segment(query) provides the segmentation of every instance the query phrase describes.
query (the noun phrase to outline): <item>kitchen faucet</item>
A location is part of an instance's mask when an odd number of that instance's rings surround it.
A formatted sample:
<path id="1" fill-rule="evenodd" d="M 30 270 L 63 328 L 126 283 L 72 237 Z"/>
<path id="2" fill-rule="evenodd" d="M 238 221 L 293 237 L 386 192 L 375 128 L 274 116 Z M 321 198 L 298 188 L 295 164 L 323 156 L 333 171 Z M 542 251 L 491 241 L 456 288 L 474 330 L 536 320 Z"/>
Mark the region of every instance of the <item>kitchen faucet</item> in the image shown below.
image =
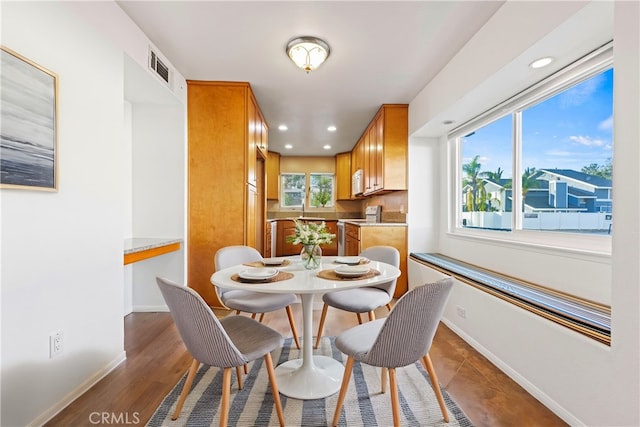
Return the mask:
<path id="1" fill-rule="evenodd" d="M 305 202 L 303 199 L 302 204 L 302 217 L 306 216 L 305 215 Z"/>

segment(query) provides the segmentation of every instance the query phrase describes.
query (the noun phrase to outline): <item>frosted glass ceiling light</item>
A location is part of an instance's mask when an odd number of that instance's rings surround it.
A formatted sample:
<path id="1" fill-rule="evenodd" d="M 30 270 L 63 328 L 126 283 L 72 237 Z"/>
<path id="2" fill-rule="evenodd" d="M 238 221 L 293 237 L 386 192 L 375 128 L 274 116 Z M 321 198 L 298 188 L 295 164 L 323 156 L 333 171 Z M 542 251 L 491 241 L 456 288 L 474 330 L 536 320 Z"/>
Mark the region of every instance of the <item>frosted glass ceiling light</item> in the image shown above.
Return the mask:
<path id="1" fill-rule="evenodd" d="M 322 40 L 314 37 L 304 36 L 292 40 L 287 44 L 286 52 L 289 57 L 296 65 L 307 73 L 316 69 L 327 59 L 330 53 L 330 49 L 328 44 Z"/>

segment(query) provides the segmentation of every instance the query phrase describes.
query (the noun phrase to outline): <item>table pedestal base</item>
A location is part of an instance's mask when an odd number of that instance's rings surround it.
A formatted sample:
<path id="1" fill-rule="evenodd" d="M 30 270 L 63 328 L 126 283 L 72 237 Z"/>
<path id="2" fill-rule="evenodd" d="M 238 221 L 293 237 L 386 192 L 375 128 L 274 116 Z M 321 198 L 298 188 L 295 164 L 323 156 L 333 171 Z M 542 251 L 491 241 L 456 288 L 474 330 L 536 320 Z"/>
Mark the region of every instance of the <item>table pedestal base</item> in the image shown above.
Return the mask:
<path id="1" fill-rule="evenodd" d="M 330 357 L 317 355 L 312 357 L 313 360 L 303 363 L 303 359 L 297 359 L 288 361 L 280 365 L 275 369 L 277 382 L 280 393 L 286 396 L 304 400 L 325 398 L 339 391 L 341 384 L 344 371 L 344 367 L 341 363 Z"/>

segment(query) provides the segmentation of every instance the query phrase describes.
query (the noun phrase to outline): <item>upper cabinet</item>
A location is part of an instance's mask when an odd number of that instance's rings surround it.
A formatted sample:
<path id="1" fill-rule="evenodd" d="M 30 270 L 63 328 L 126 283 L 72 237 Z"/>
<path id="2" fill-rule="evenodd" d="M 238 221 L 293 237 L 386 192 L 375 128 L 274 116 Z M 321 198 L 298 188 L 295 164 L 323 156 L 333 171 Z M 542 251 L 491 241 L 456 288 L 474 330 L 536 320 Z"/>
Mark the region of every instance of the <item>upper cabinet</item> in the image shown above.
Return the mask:
<path id="1" fill-rule="evenodd" d="M 359 169 L 363 169 L 364 190 L 363 195 L 367 196 L 372 194 L 390 191 L 407 189 L 408 123 L 408 104 L 383 104 L 352 151 L 352 173 Z"/>
<path id="2" fill-rule="evenodd" d="M 267 154 L 267 199 L 272 200 L 279 200 L 279 187 L 280 165 L 280 154 L 275 152 L 270 152 L 270 150 Z"/>
<path id="3" fill-rule="evenodd" d="M 351 178 L 352 174 L 351 167 L 351 155 L 350 151 L 345 153 L 340 153 L 336 155 L 335 173 L 336 175 L 336 200 L 351 200 Z"/>
<path id="4" fill-rule="evenodd" d="M 210 277 L 214 270 L 213 258 L 217 250 L 227 245 L 249 245 L 262 251 L 264 247 L 264 225 L 266 217 L 266 172 L 265 159 L 260 148 L 266 135 L 263 129 L 267 129 L 249 83 L 224 82 L 188 81 L 187 114 L 188 126 L 188 283 L 212 306 L 222 306 L 210 281 Z"/>

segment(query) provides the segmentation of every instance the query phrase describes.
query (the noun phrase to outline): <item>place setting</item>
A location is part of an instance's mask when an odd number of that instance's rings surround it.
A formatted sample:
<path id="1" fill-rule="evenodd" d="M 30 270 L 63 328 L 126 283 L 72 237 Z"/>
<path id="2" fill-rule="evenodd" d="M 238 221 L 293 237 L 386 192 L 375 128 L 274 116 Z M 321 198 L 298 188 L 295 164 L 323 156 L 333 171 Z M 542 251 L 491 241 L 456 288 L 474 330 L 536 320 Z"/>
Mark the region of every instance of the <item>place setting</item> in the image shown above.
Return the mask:
<path id="1" fill-rule="evenodd" d="M 368 258 L 360 256 L 338 256 L 334 261 L 334 263 L 352 266 L 359 265 L 364 265 L 369 263 L 370 261 Z"/>
<path id="2" fill-rule="evenodd" d="M 289 279 L 293 277 L 293 273 L 284 272 L 274 268 L 263 268 L 253 267 L 241 271 L 231 276 L 231 279 L 237 282 L 258 284 L 275 282 Z"/>
<path id="3" fill-rule="evenodd" d="M 356 264 L 348 264 L 344 263 L 334 268 L 322 270 L 318 273 L 318 277 L 331 280 L 360 280 L 370 278 L 379 275 L 379 271 L 368 266 L 359 264 L 362 260 L 358 260 Z M 350 257 L 354 259 L 359 257 Z"/>
<path id="4" fill-rule="evenodd" d="M 249 262 L 242 264 L 251 267 L 283 267 L 287 266 L 291 264 L 291 260 L 286 258 L 280 257 L 272 257 L 270 258 L 265 258 L 260 261 Z"/>

